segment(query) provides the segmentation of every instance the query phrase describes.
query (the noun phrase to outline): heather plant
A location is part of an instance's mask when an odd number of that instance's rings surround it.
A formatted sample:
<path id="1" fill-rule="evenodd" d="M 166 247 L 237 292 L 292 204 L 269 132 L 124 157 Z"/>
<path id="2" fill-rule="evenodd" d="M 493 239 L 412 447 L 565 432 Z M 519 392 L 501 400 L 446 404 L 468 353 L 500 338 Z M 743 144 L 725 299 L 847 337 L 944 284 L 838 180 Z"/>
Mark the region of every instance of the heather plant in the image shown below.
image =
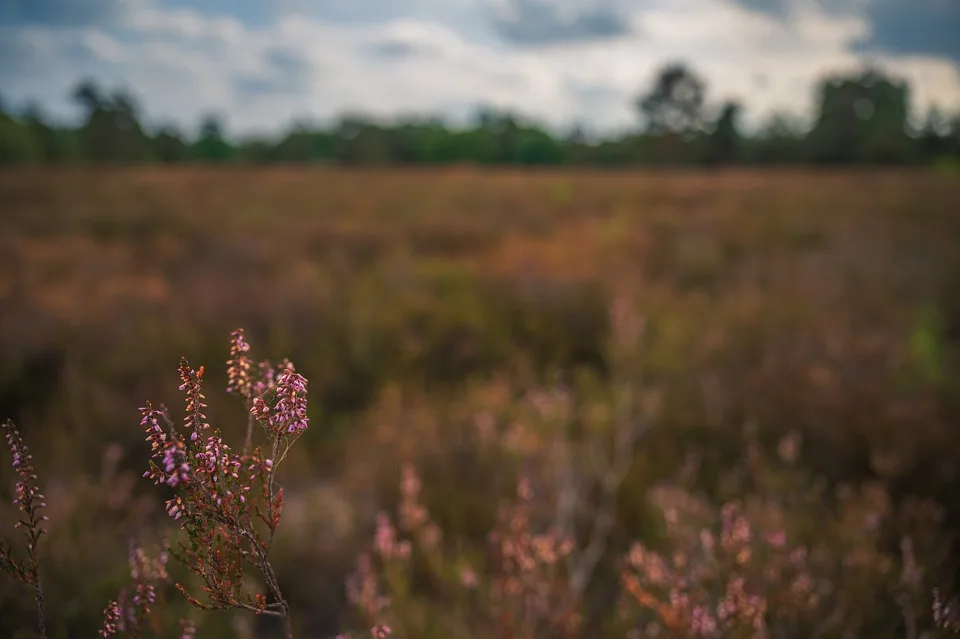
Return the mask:
<path id="1" fill-rule="evenodd" d="M 0 567 L 3 572 L 33 589 L 37 610 L 37 624 L 39 636 L 43 639 L 47 637 L 44 604 L 45 599 L 40 574 L 38 544 L 45 531 L 43 523 L 48 518 L 39 512 L 46 506 L 44 495 L 39 492 L 38 479 L 32 464 L 32 456 L 23 440 L 19 431 L 9 419 L 3 424 L 4 435 L 12 457 L 12 465 L 17 474 L 14 503 L 17 507 L 22 517 L 14 524 L 14 528 L 21 528 L 26 539 L 27 556 L 26 561 L 16 558 L 8 543 L 0 537 Z"/>
<path id="2" fill-rule="evenodd" d="M 100 636 L 107 637 L 123 632 L 140 638 L 148 627 L 159 633 L 158 609 L 161 586 L 170 581 L 165 565 L 170 554 L 184 564 L 199 581 L 202 594 L 193 594 L 179 581 L 173 585 L 200 610 L 240 609 L 281 619 L 285 637 L 293 637 L 290 610 L 268 556 L 282 517 L 283 489 L 277 480 L 277 469 L 298 437 L 309 425 L 306 400 L 307 383 L 288 360 L 275 369 L 267 361 L 255 365 L 248 357 L 249 346 L 241 329 L 232 333 L 227 390 L 238 395 L 249 413 L 244 452 L 234 454 L 219 430 L 208 424 L 201 384 L 205 368 L 193 369 L 184 358 L 178 367 L 186 412 L 181 428 L 176 425 L 165 407 L 155 408 L 149 402 L 140 410 L 151 451 L 149 469 L 143 476 L 175 492 L 166 502 L 166 512 L 177 522 L 186 540 L 160 552 L 157 558 L 149 560 L 139 546 L 132 547 L 130 559 L 131 585 L 106 606 Z M 27 560 L 17 559 L 5 540 L 0 542 L 0 561 L 5 572 L 34 589 L 41 637 L 46 636 L 37 544 L 44 532 L 40 510 L 45 505 L 26 445 L 14 425 L 10 421 L 3 426 L 18 477 L 15 502 L 24 516 L 14 526 L 23 529 L 27 540 Z M 268 452 L 252 445 L 254 425 L 259 423 L 268 437 Z M 258 576 L 266 592 L 252 591 L 252 575 Z M 184 621 L 183 636 L 193 636 L 194 625 Z"/>
<path id="3" fill-rule="evenodd" d="M 170 585 L 171 579 L 167 571 L 168 554 L 166 541 L 162 543 L 156 557 L 149 556 L 141 544 L 131 541 L 128 559 L 130 575 L 130 581 L 127 587 L 123 588 L 116 599 L 109 602 L 103 612 L 104 617 L 99 636 L 104 639 L 115 636 L 143 637 L 149 631 L 156 637 L 163 637 L 166 629 L 165 598 L 166 587 Z M 179 639 L 193 639 L 196 633 L 196 625 L 191 619 L 178 619 Z"/>
<path id="4" fill-rule="evenodd" d="M 570 573 L 568 561 L 574 540 L 560 537 L 555 531 L 537 532 L 529 508 L 534 497 L 529 479 L 520 477 L 515 500 L 501 504 L 495 528 L 489 534 L 485 553 L 473 553 L 462 545 L 444 544 L 443 534 L 419 498 L 421 482 L 416 470 L 408 464 L 402 471 L 401 498 L 395 517 L 381 511 L 376 517 L 376 530 L 371 550 L 360 555 L 346 583 L 347 596 L 361 624 L 386 619 L 399 636 L 414 637 L 450 636 L 465 637 L 506 637 L 577 636 L 580 620 L 570 599 Z M 436 599 L 433 606 L 424 598 L 427 593 Z"/>
<path id="5" fill-rule="evenodd" d="M 689 465 L 672 481 L 652 485 L 646 499 L 660 514 L 664 533 L 650 540 L 634 539 L 618 561 L 620 593 L 613 618 L 601 636 L 719 638 L 868 636 L 879 632 L 916 639 L 958 632 L 956 602 L 946 602 L 921 564 L 934 565 L 946 557 L 941 509 L 931 502 L 909 501 L 896 510 L 885 487 L 879 481 L 840 487 L 832 494 L 789 461 L 797 454 L 798 438 L 791 432 L 776 446 L 782 463 L 775 464 L 753 445 L 749 445 L 750 470 L 733 469 L 722 490 L 742 495 L 717 504 L 691 488 Z M 379 512 L 371 550 L 359 556 L 345 589 L 360 623 L 386 619 L 399 637 L 600 637 L 582 623 L 589 606 L 572 581 L 588 544 L 551 526 L 550 504 L 535 494 L 530 477 L 520 476 L 514 498 L 503 504 L 483 552 L 471 551 L 464 540 L 450 538 L 441 531 L 421 499 L 422 482 L 414 466 L 403 467 L 396 513 Z M 901 616 L 896 628 L 889 628 L 892 610 Z M 888 542 L 891 534 L 899 539 L 892 547 Z M 557 493 L 544 493 L 552 501 Z"/>
<path id="6" fill-rule="evenodd" d="M 587 432 L 575 436 L 571 427 L 580 417 L 574 407 L 574 391 L 563 385 L 529 388 L 500 429 L 489 409 L 480 413 L 474 423 L 477 454 L 491 452 L 504 473 L 519 468 L 512 480 L 516 491 L 498 507 L 494 524 L 483 545 L 475 546 L 463 539 L 447 539 L 422 499 L 422 480 L 413 464 L 403 466 L 396 515 L 382 510 L 377 516 L 372 550 L 361 555 L 347 582 L 347 596 L 362 624 L 386 618 L 399 637 L 571 637 L 582 636 L 586 595 L 609 550 L 621 488 L 631 466 L 636 442 L 649 430 L 656 394 L 644 388 L 633 367 L 645 327 L 631 300 L 619 297 L 610 312 L 612 360 L 616 363 L 609 403 L 595 411 Z M 495 399 L 488 408 L 503 407 Z"/>
<path id="7" fill-rule="evenodd" d="M 177 427 L 165 409 L 155 409 L 149 402 L 140 410 L 152 452 L 150 468 L 144 476 L 175 490 L 174 496 L 166 501 L 166 510 L 178 523 L 188 539 L 170 552 L 200 579 L 203 600 L 180 583 L 174 584 L 193 605 L 203 610 L 246 609 L 259 615 L 279 617 L 288 638 L 293 636 L 290 610 L 268 556 L 283 512 L 283 489 L 276 480 L 277 469 L 293 444 L 309 425 L 306 400 L 307 382 L 288 361 L 275 369 L 265 361 L 256 366 L 248 356 L 249 346 L 241 329 L 232 334 L 228 375 L 228 391 L 241 398 L 249 415 L 243 453 L 233 453 L 220 432 L 206 421 L 204 397 L 201 386 L 204 368 L 193 369 L 184 358 L 179 368 L 182 391 L 185 395 L 185 414 L 182 430 Z M 250 449 L 255 421 L 262 426 L 270 444 L 267 454 L 259 447 Z M 261 579 L 267 592 L 250 592 L 248 576 L 252 573 Z"/>
<path id="8" fill-rule="evenodd" d="M 862 636 L 890 633 L 913 638 L 929 636 L 938 625 L 928 611 L 937 604 L 931 597 L 936 581 L 921 565 L 935 566 L 945 561 L 949 547 L 942 526 L 942 509 L 928 501 L 908 500 L 897 509 L 881 481 L 841 486 L 832 492 L 790 462 L 797 455 L 798 438 L 791 432 L 776 446 L 782 462 L 775 465 L 748 434 L 745 466 L 732 470 L 723 491 L 731 495 L 718 505 L 693 489 L 687 476 L 652 486 L 648 499 L 661 513 L 665 534 L 658 544 L 635 540 L 621 561 L 622 594 L 618 616 L 641 636 L 712 637 L 795 637 Z"/>

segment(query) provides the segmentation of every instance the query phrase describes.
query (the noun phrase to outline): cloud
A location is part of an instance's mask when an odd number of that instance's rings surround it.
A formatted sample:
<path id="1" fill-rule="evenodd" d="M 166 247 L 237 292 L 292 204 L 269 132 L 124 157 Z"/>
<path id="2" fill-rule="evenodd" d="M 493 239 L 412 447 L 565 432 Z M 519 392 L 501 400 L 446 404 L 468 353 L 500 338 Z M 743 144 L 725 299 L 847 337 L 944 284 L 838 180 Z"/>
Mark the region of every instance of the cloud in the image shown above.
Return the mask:
<path id="1" fill-rule="evenodd" d="M 857 48 L 862 51 L 898 54 L 916 54 L 946 57 L 960 66 L 960 2 L 953 0 L 875 0 L 869 4 L 867 13 L 872 27 L 870 37 L 859 43 Z"/>
<path id="2" fill-rule="evenodd" d="M 295 94 L 302 90 L 312 79 L 318 70 L 316 65 L 293 49 L 272 46 L 265 49 L 260 56 L 262 68 L 255 72 L 242 73 L 234 78 L 234 91 L 242 97 L 253 97 L 263 95 L 282 96 Z"/>
<path id="3" fill-rule="evenodd" d="M 460 48 L 460 38 L 449 29 L 437 23 L 430 23 L 406 19 L 391 22 L 372 33 L 370 42 L 363 48 L 375 58 L 387 61 L 411 57 L 450 54 Z"/>
<path id="4" fill-rule="evenodd" d="M 541 45 L 622 37 L 633 33 L 633 27 L 628 16 L 609 0 L 488 0 L 487 5 L 494 25 L 509 42 L 522 45 Z"/>
<path id="5" fill-rule="evenodd" d="M 816 12 L 832 16 L 860 16 L 867 23 L 867 32 L 851 46 L 855 52 L 900 55 L 923 55 L 944 57 L 960 65 L 960 2 L 953 0 L 736 0 L 741 6 L 785 20 L 795 19 L 798 14 Z"/>
<path id="6" fill-rule="evenodd" d="M 110 23 L 120 19 L 139 3 L 138 0 L 5 0 L 0 8 L 0 25 L 26 24 L 31 25 L 82 26 Z"/>

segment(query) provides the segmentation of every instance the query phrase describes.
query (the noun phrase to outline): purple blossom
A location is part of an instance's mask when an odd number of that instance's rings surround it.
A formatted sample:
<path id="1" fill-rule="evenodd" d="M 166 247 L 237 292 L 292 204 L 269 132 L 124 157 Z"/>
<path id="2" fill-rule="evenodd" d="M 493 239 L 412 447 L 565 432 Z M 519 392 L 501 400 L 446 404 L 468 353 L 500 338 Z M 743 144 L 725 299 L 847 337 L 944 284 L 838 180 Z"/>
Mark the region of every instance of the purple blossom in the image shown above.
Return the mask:
<path id="1" fill-rule="evenodd" d="M 276 434 L 299 434 L 306 430 L 309 424 L 309 419 L 307 415 L 307 380 L 290 368 L 285 368 L 277 380 L 276 389 L 277 398 L 272 410 L 262 398 L 256 398 L 250 412 L 259 420 L 266 423 L 269 429 Z"/>
<path id="2" fill-rule="evenodd" d="M 143 477 L 154 479 L 156 484 L 165 484 L 171 487 L 175 487 L 190 480 L 192 472 L 182 439 L 178 437 L 169 437 L 162 429 L 159 419 L 164 413 L 153 408 L 148 401 L 146 405 L 140 409 L 142 415 L 141 426 L 145 427 L 147 435 L 146 441 L 151 443 L 151 456 L 154 462 Z"/>
<path id="3" fill-rule="evenodd" d="M 307 379 L 288 368 L 281 375 L 277 384 L 277 402 L 274 408 L 275 416 L 275 424 L 278 429 L 285 427 L 287 434 L 297 434 L 303 432 L 308 427 L 309 421 L 307 415 Z"/>
<path id="4" fill-rule="evenodd" d="M 371 627 L 371 636 L 375 639 L 386 639 L 392 635 L 392 630 L 389 626 L 382 624 Z"/>
<path id="5" fill-rule="evenodd" d="M 230 358 L 227 363 L 227 373 L 228 381 L 227 392 L 236 393 L 244 397 L 248 397 L 252 389 L 251 373 L 252 363 L 245 354 L 251 348 L 244 338 L 244 332 L 242 328 L 234 331 L 231 335 Z"/>
<path id="6" fill-rule="evenodd" d="M 196 627 L 193 621 L 184 619 L 180 620 L 181 628 L 181 632 L 180 639 L 194 639 L 196 634 Z"/>
<path id="7" fill-rule="evenodd" d="M 120 608 L 116 601 L 110 601 L 104 610 L 104 621 L 98 636 L 105 639 L 114 635 L 123 628 L 123 621 Z"/>
<path id="8" fill-rule="evenodd" d="M 39 510 L 46 506 L 44 495 L 40 493 L 37 481 L 37 476 L 32 465 L 32 457 L 19 432 L 12 422 L 7 421 L 3 426 L 6 431 L 5 439 L 12 455 L 12 465 L 18 476 L 15 486 L 15 497 L 12 502 L 18 506 L 20 511 L 26 514 L 30 530 L 37 530 L 37 536 L 44 533 L 39 526 L 40 522 L 48 520 L 46 516 L 39 515 Z M 25 522 L 19 521 L 13 527 L 21 527 Z"/>
<path id="9" fill-rule="evenodd" d="M 252 392 L 254 396 L 259 397 L 275 386 L 276 378 L 276 372 L 268 360 L 258 363 L 259 378 L 252 384 Z"/>

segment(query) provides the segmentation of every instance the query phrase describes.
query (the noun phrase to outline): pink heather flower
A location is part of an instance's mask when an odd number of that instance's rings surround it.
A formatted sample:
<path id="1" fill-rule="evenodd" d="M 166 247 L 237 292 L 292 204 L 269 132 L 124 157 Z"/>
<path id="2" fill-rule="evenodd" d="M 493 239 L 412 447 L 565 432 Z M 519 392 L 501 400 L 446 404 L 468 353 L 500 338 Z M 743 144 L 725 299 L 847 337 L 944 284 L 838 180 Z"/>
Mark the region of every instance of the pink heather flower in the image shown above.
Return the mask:
<path id="1" fill-rule="evenodd" d="M 196 635 L 196 627 L 193 621 L 184 619 L 180 619 L 181 628 L 181 632 L 180 639 L 194 639 Z"/>
<path id="2" fill-rule="evenodd" d="M 391 522 L 388 514 L 384 512 L 379 512 L 376 518 L 376 530 L 374 542 L 374 547 L 378 555 L 385 558 L 391 558 L 395 553 L 397 543 L 396 532 Z"/>
<path id="3" fill-rule="evenodd" d="M 259 397 L 255 399 L 250 412 L 259 420 L 266 423 L 269 429 L 276 434 L 299 434 L 306 430 L 309 424 L 309 419 L 307 415 L 307 380 L 302 376 L 294 372 L 292 368 L 286 368 L 280 375 L 276 383 L 276 395 L 277 399 L 272 411 L 263 399 Z"/>
<path id="4" fill-rule="evenodd" d="M 252 389 L 252 382 L 251 378 L 252 362 L 245 354 L 251 348 L 244 338 L 244 330 L 240 328 L 231 333 L 230 358 L 227 362 L 227 373 L 228 381 L 227 392 L 236 393 L 243 397 L 248 397 Z"/>
<path id="5" fill-rule="evenodd" d="M 275 386 L 276 378 L 276 372 L 269 361 L 263 361 L 258 364 L 258 370 L 259 376 L 252 386 L 252 393 L 254 397 L 259 397 Z"/>
<path id="6" fill-rule="evenodd" d="M 121 612 L 117 601 L 110 601 L 104 610 L 104 619 L 102 627 L 97 636 L 105 639 L 114 635 L 123 627 Z"/>
<path id="7" fill-rule="evenodd" d="M 38 534 L 44 534 L 39 522 L 48 520 L 46 516 L 39 515 L 38 511 L 46 506 L 44 495 L 40 493 L 37 483 L 37 478 L 32 465 L 32 457 L 18 430 L 11 421 L 7 421 L 2 425 L 6 432 L 6 441 L 12 455 L 12 465 L 18 477 L 15 487 L 15 496 L 13 503 L 17 505 L 20 511 L 26 514 L 29 528 L 38 530 Z M 25 522 L 19 521 L 13 527 L 17 528 L 23 526 Z"/>
<path id="8" fill-rule="evenodd" d="M 785 530 L 776 530 L 778 531 L 768 532 L 764 533 L 764 538 L 768 545 L 778 549 L 785 548 L 787 539 Z"/>
<path id="9" fill-rule="evenodd" d="M 201 380 L 203 373 L 203 367 L 196 371 L 191 368 L 186 359 L 182 357 L 179 371 L 182 383 L 178 388 L 186 394 L 185 402 L 187 415 L 184 420 L 194 433 L 190 436 L 195 441 L 201 432 L 210 428 L 210 424 L 206 422 L 206 416 L 202 411 L 208 406 L 202 401 L 206 398 L 201 391 Z"/>
<path id="10" fill-rule="evenodd" d="M 129 547 L 128 556 L 131 578 L 135 581 L 149 580 L 154 581 L 162 581 L 168 578 L 166 567 L 169 557 L 167 550 L 162 549 L 156 558 L 149 557 L 142 547 L 135 543 L 131 543 Z"/>
<path id="11" fill-rule="evenodd" d="M 371 631 L 371 636 L 375 639 L 386 639 L 392 635 L 392 629 L 386 625 L 381 624 L 372 627 L 370 633 Z"/>
<path id="12" fill-rule="evenodd" d="M 429 550 L 437 547 L 442 537 L 442 530 L 433 522 L 429 522 L 420 530 L 420 542 L 424 549 Z"/>
<path id="13" fill-rule="evenodd" d="M 954 599 L 950 602 L 945 602 L 938 588 L 933 588 L 933 603 L 932 610 L 935 623 L 937 627 L 953 633 L 960 633 L 960 620 L 956 606 L 960 600 Z"/>
<path id="14" fill-rule="evenodd" d="M 141 606 L 148 610 L 150 605 L 156 602 L 156 594 L 153 585 L 144 583 L 137 584 L 136 594 L 133 598 L 133 604 L 136 606 Z"/>
<path id="15" fill-rule="evenodd" d="M 463 586 L 469 589 L 475 588 L 478 583 L 477 573 L 468 567 L 462 567 L 460 573 L 460 581 Z"/>
<path id="16" fill-rule="evenodd" d="M 166 509 L 169 515 L 170 516 L 175 519 L 180 519 L 184 513 L 184 505 L 180 497 L 179 496 L 166 501 Z"/>
<path id="17" fill-rule="evenodd" d="M 389 600 L 380 594 L 377 579 L 372 560 L 369 554 L 364 553 L 357 558 L 355 570 L 346 578 L 346 592 L 348 601 L 369 617 L 375 617 L 385 608 L 389 605 Z"/>
<path id="18" fill-rule="evenodd" d="M 169 437 L 162 429 L 159 419 L 163 414 L 160 410 L 154 410 L 148 401 L 145 406 L 140 408 L 142 416 L 141 424 L 145 429 L 147 436 L 146 441 L 150 442 L 153 462 L 150 469 L 144 474 L 144 478 L 153 478 L 156 484 L 165 484 L 171 487 L 175 487 L 190 480 L 192 473 L 190 464 L 181 437 Z"/>
<path id="19" fill-rule="evenodd" d="M 277 403 L 274 408 L 277 428 L 285 427 L 288 434 L 301 433 L 308 427 L 309 421 L 307 417 L 307 382 L 305 378 L 288 368 L 281 375 L 277 383 Z"/>
<path id="20" fill-rule="evenodd" d="M 694 606 L 691 612 L 690 625 L 691 630 L 696 637 L 712 637 L 716 635 L 718 631 L 718 623 L 710 611 L 703 607 L 699 606 Z"/>

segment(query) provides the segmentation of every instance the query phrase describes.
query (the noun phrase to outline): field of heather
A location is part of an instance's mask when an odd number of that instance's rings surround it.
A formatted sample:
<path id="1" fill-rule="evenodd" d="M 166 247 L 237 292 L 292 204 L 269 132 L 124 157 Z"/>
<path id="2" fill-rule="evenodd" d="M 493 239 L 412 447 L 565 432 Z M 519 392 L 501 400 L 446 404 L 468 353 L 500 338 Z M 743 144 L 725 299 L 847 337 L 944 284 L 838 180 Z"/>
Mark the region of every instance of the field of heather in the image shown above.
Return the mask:
<path id="1" fill-rule="evenodd" d="M 128 549 L 132 539 L 148 549 L 183 537 L 163 508 L 170 491 L 143 478 L 151 455 L 138 410 L 148 399 L 181 419 L 180 359 L 201 367 L 209 421 L 239 450 L 248 421 L 240 401 L 226 393 L 231 330 L 243 326 L 253 359 L 290 360 L 307 380 L 310 424 L 277 473 L 285 495 L 283 519 L 270 553 L 298 637 L 368 636 L 372 625 L 384 623 L 401 639 L 693 637 L 934 637 L 934 591 L 960 594 L 960 182 L 952 175 L 901 171 L 824 172 L 650 172 L 181 168 L 0 171 L 0 417 L 15 420 L 32 451 L 49 519 L 40 547 L 49 637 L 95 636 L 106 605 L 129 582 Z M 163 622 L 144 636 L 171 636 L 179 618 L 191 618 L 201 638 L 281 637 L 281 623 L 245 610 L 202 612 L 167 582 L 159 591 Z M 32 590 L 6 577 L 0 581 L 0 637 L 35 637 Z M 5 449 L 0 470 L 0 538 L 22 552 L 13 497 L 15 478 Z M 201 594 L 198 578 L 171 558 L 170 578 Z M 263 592 L 254 572 L 243 585 Z"/>

